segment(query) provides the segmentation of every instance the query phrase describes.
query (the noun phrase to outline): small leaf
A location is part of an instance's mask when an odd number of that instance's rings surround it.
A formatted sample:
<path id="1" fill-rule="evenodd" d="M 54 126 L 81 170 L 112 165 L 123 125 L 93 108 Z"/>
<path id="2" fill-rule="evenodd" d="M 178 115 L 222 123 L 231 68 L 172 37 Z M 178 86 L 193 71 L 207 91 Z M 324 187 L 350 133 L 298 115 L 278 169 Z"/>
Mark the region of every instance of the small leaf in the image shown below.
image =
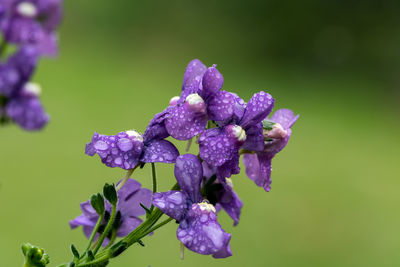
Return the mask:
<path id="1" fill-rule="evenodd" d="M 118 198 L 116 190 L 114 184 L 112 185 L 106 183 L 103 188 L 103 192 L 104 196 L 112 205 L 116 205 L 118 201 Z"/>
<path id="2" fill-rule="evenodd" d="M 79 259 L 80 257 L 79 253 L 75 246 L 73 245 L 75 244 L 71 244 L 71 248 L 72 254 L 73 254 L 75 258 Z"/>

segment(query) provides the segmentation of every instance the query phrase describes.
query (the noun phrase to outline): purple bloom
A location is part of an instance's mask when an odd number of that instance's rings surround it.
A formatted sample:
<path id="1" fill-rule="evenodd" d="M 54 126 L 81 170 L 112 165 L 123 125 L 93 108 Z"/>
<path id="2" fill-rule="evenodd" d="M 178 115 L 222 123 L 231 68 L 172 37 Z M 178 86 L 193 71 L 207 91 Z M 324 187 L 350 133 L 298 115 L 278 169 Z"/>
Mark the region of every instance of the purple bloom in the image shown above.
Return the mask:
<path id="1" fill-rule="evenodd" d="M 0 94 L 1 94 L 7 97 L 12 97 L 18 94 L 18 93 L 29 80 L 36 66 L 38 58 L 38 54 L 37 49 L 31 46 L 25 46 L 17 50 L 19 51 L 9 58 L 6 64 L 0 64 Z"/>
<path id="2" fill-rule="evenodd" d="M 38 97 L 38 95 L 40 92 L 40 88 L 38 85 L 31 83 L 26 83 L 19 95 L 9 100 L 6 106 L 6 112 L 7 116 L 13 120 L 18 125 L 26 130 L 39 130 L 45 126 L 49 119 L 48 113 L 46 114 Z"/>
<path id="3" fill-rule="evenodd" d="M 270 120 L 274 123 L 270 130 L 264 130 L 264 135 L 267 140 L 265 142 L 264 149 L 253 154 L 245 154 L 243 158 L 244 164 L 246 167 L 247 176 L 255 182 L 259 186 L 264 188 L 268 192 L 271 188 L 271 162 L 272 158 L 286 146 L 291 135 L 291 128 L 300 115 L 295 116 L 291 110 L 287 109 L 280 109 L 274 113 Z"/>
<path id="4" fill-rule="evenodd" d="M 0 27 L 6 40 L 9 42 L 16 44 L 32 44 L 38 47 L 41 53 L 49 55 L 53 55 L 57 52 L 57 48 L 55 30 L 58 26 L 61 20 L 62 14 L 62 0 L 9 0 L 7 1 L 3 1 L 0 5 Z"/>
<path id="5" fill-rule="evenodd" d="M 215 65 L 207 69 L 201 61 L 195 59 L 190 62 L 187 67 L 184 76 L 181 96 L 176 102 L 175 108 L 170 110 L 170 114 L 166 120 L 165 125 L 168 132 L 173 138 L 180 140 L 188 140 L 204 131 L 206 125 L 208 120 L 221 121 L 225 120 L 231 117 L 233 113 L 235 103 L 235 99 L 233 95 L 225 91 L 220 91 L 223 85 L 223 78 L 217 69 Z"/>
<path id="6" fill-rule="evenodd" d="M 179 153 L 175 146 L 169 141 L 160 139 L 164 137 L 163 129 L 164 128 L 157 123 L 158 116 L 156 115 L 143 136 L 134 130 L 130 130 L 125 132 L 121 132 L 116 135 L 112 136 L 101 135 L 97 133 L 94 134 L 90 143 L 86 144 L 86 154 L 92 156 L 97 153 L 105 165 L 109 167 L 119 167 L 125 169 L 132 169 L 140 163 L 158 162 L 171 163 L 175 162 L 175 160 Z M 159 116 L 163 116 L 160 112 Z"/>
<path id="7" fill-rule="evenodd" d="M 229 177 L 233 174 L 239 173 L 239 155 L 238 150 L 242 147 L 249 150 L 258 151 L 263 149 L 263 142 L 264 142 L 262 125 L 261 121 L 270 113 L 274 103 L 272 96 L 264 92 L 259 92 L 253 96 L 245 107 L 242 100 L 236 96 L 235 112 L 231 119 L 222 123 L 220 127 L 207 130 L 200 136 L 199 141 L 201 158 L 208 164 L 213 167 L 217 167 L 217 176 L 220 181 L 224 183 L 225 177 Z"/>
<path id="8" fill-rule="evenodd" d="M 116 236 L 123 237 L 127 235 L 141 224 L 142 220 L 138 217 L 145 214 L 145 210 L 140 205 L 140 203 L 149 208 L 151 203 L 151 198 L 152 194 L 150 190 L 141 187 L 140 183 L 133 179 L 129 179 L 123 187 L 117 192 L 118 198 L 116 222 L 114 224 L 117 228 Z M 81 209 L 83 214 L 70 221 L 70 226 L 72 229 L 82 225 L 85 235 L 89 238 L 99 217 L 99 216 L 91 205 L 89 200 L 85 202 L 81 203 Z M 99 230 L 102 231 L 107 223 L 113 207 L 106 201 L 105 210 L 106 210 L 102 226 Z M 109 243 L 106 239 L 103 245 Z"/>
<path id="9" fill-rule="evenodd" d="M 195 155 L 189 154 L 177 157 L 175 167 L 175 176 L 181 189 L 180 191 L 171 191 L 159 193 L 155 193 L 153 197 L 153 204 L 166 214 L 179 222 L 179 226 L 177 232 L 177 238 L 189 249 L 195 252 L 206 255 L 212 254 L 216 258 L 224 258 L 232 255 L 229 244 L 231 235 L 225 232 L 217 221 L 216 211 L 213 205 L 207 202 L 202 200 L 200 189 L 203 176 L 202 166 L 200 161 Z"/>

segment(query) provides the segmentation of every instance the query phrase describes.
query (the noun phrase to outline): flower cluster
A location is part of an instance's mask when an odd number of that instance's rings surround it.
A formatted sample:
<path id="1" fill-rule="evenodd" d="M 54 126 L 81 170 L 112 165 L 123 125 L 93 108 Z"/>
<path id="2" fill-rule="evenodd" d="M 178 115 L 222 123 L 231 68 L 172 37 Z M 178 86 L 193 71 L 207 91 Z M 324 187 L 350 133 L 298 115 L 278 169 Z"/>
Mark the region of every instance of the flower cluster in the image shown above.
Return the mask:
<path id="1" fill-rule="evenodd" d="M 129 171 L 127 177 L 138 167 L 142 167 L 147 163 L 154 163 L 158 162 L 175 164 L 174 172 L 177 184 L 172 190 L 165 192 L 150 192 L 140 188 L 140 184 L 130 178 L 120 182 L 118 211 L 121 219 L 120 228 L 115 229 L 119 236 L 125 236 L 138 227 L 140 220 L 136 217 L 146 212 L 151 219 L 154 207 L 178 222 L 177 237 L 185 247 L 200 254 L 211 255 L 216 258 L 224 258 L 232 255 L 230 247 L 231 234 L 225 232 L 217 220 L 217 213 L 223 209 L 233 219 L 234 225 L 238 225 L 243 204 L 235 191 L 230 176 L 240 173 L 239 160 L 242 155 L 248 177 L 268 192 L 271 188 L 271 159 L 286 146 L 291 135 L 291 128 L 298 118 L 289 109 L 280 109 L 270 116 L 275 101 L 271 95 L 262 91 L 255 94 L 247 103 L 234 93 L 223 90 L 223 77 L 214 64 L 208 68 L 200 61 L 196 59 L 189 63 L 185 71 L 181 95 L 171 99 L 168 106 L 151 120 L 144 134 L 134 130 L 123 131 L 115 135 L 103 135 L 96 132 L 86 147 L 86 154 L 93 156 L 97 154 L 107 167 L 118 167 Z M 99 217 L 88 201 L 81 205 L 83 214 L 71 222 L 71 228 L 82 224 L 85 234 L 89 237 Z M 198 146 L 199 155 L 187 154 L 181 155 L 176 147 L 165 138 L 170 137 L 177 140 L 195 140 Z M 143 209 L 138 211 L 139 203 Z M 142 235 L 148 233 L 142 230 Z"/>
<path id="2" fill-rule="evenodd" d="M 5 123 L 11 120 L 26 130 L 38 130 L 45 126 L 50 117 L 44 111 L 39 98 L 41 90 L 39 84 L 29 82 L 41 56 L 55 56 L 57 53 L 57 39 L 56 30 L 60 22 L 62 13 L 62 0 L 5 0 L 0 2 L 0 30 L 3 36 L 0 48 L 0 123 Z M 12 45 L 13 49 L 6 49 Z M 12 53 L 8 51 L 16 51 Z"/>

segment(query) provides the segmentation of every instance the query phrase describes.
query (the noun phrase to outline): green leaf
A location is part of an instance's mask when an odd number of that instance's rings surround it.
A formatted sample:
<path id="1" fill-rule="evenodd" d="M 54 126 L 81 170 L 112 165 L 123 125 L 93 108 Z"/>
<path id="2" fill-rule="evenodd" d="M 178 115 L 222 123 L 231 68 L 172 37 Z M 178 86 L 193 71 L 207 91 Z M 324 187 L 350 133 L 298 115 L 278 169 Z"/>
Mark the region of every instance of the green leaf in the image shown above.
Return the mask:
<path id="1" fill-rule="evenodd" d="M 103 192 L 104 196 L 110 203 L 110 204 L 115 205 L 117 204 L 118 198 L 116 190 L 114 184 L 111 185 L 106 183 L 103 188 Z"/>
<path id="2" fill-rule="evenodd" d="M 75 246 L 72 244 L 71 245 L 71 251 L 75 258 L 79 259 L 80 257 L 79 253 Z"/>

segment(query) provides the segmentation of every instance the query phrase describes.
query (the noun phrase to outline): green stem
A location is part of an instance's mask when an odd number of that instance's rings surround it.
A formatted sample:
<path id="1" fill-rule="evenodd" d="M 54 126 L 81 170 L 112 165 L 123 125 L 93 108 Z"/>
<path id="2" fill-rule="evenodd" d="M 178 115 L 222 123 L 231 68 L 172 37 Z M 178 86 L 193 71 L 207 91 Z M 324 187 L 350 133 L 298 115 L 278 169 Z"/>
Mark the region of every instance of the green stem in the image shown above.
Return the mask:
<path id="1" fill-rule="evenodd" d="M 152 168 L 152 172 L 153 188 L 153 195 L 157 190 L 157 175 L 155 165 L 155 163 L 151 163 Z"/>
<path id="2" fill-rule="evenodd" d="M 114 244 L 116 238 L 117 230 L 116 229 L 112 230 L 112 231 L 109 243 L 104 249 L 104 250 L 109 248 L 110 247 Z"/>
<path id="3" fill-rule="evenodd" d="M 108 234 L 111 229 L 114 222 L 114 221 L 116 214 L 116 204 L 114 204 L 112 210 L 111 216 L 109 221 L 108 222 L 104 231 L 101 236 L 100 235 L 99 241 L 93 251 L 93 253 L 95 256 L 101 246 L 104 240 Z"/>
<path id="4" fill-rule="evenodd" d="M 120 182 L 116 188 L 117 191 L 121 189 L 129 179 L 130 177 L 138 166 L 139 166 L 139 164 L 137 165 L 133 168 L 128 170 L 125 176 L 121 182 Z"/>
<path id="5" fill-rule="evenodd" d="M 102 221 L 104 217 L 104 212 L 98 219 L 96 224 L 89 239 L 87 246 L 84 252 L 81 256 L 82 257 L 86 254 L 90 247 L 97 232 L 99 227 L 100 227 Z"/>

